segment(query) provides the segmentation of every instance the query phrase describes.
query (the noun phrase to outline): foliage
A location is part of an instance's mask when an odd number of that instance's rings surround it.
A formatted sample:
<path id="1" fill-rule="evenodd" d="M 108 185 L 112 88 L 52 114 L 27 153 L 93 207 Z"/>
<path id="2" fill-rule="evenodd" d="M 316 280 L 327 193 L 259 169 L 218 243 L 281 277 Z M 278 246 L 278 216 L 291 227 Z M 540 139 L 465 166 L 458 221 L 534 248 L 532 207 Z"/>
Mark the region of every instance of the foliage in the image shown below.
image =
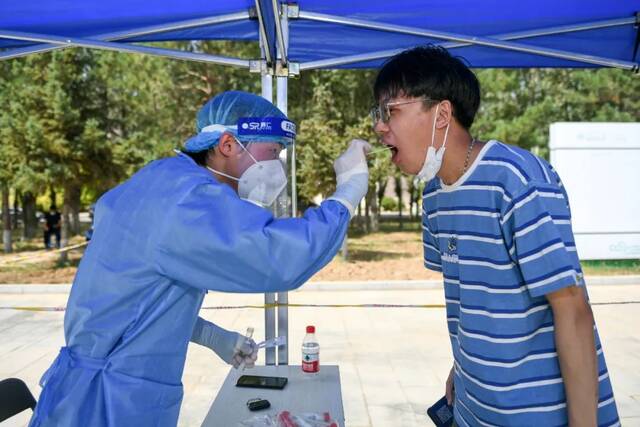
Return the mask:
<path id="1" fill-rule="evenodd" d="M 124 180 L 149 161 L 168 155 L 194 132 L 194 119 L 197 109 L 215 94 L 230 88 L 260 93 L 260 76 L 242 69 L 139 55 L 72 49 L 65 49 L 0 63 L 0 182 L 23 193 L 30 192 L 40 198 L 52 190 L 73 209 L 92 203 L 103 193 Z M 482 139 L 498 139 L 546 155 L 549 124 L 560 121 L 640 121 L 640 78 L 622 70 L 523 69 L 519 70 L 477 70 L 482 88 L 482 103 L 471 133 Z M 367 113 L 372 102 L 371 87 L 376 71 L 319 70 L 307 72 L 289 82 L 289 116 L 298 124 L 297 165 L 300 205 L 307 205 L 317 195 L 328 196 L 336 189 L 332 162 L 352 138 L 366 139 L 375 146 L 377 141 Z M 251 59 L 259 57 L 257 45 L 243 42 L 170 42 L 160 46 Z M 399 174 L 390 162 L 388 152 L 370 157 L 371 180 L 367 208 L 375 216 L 388 178 Z M 415 205 L 420 191 L 408 179 L 407 185 Z"/>
<path id="2" fill-rule="evenodd" d="M 621 122 L 640 121 L 640 79 L 627 71 L 611 69 L 587 70 L 561 69 L 528 69 L 510 70 L 492 69 L 477 72 L 482 88 L 482 103 L 472 133 L 481 139 L 495 139 L 535 151 L 544 156 L 548 156 L 548 131 L 550 123 L 570 121 L 600 122 L 604 121 Z"/>
<path id="3" fill-rule="evenodd" d="M 350 140 L 356 138 L 367 140 L 375 147 L 377 138 L 373 131 L 368 114 L 372 101 L 371 91 L 372 71 L 323 70 L 310 72 L 291 82 L 290 117 L 299 123 L 299 135 L 297 143 L 299 176 L 298 180 L 300 197 L 309 200 L 318 195 L 326 197 L 335 190 L 335 180 L 332 164 L 333 160 L 346 148 Z M 391 167 L 388 153 L 371 157 L 369 161 L 371 181 L 370 191 L 374 189 L 378 183 L 385 180 Z"/>
<path id="4" fill-rule="evenodd" d="M 396 211 L 398 207 L 398 203 L 396 199 L 386 196 L 382 199 L 381 205 L 382 209 L 387 212 L 392 211 Z"/>

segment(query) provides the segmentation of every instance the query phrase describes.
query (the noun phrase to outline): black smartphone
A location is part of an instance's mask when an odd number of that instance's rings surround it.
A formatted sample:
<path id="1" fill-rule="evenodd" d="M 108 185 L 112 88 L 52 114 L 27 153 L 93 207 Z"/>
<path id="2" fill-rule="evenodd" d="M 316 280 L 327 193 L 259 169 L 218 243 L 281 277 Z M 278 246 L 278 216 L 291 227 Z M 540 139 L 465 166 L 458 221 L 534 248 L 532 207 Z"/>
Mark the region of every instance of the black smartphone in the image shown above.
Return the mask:
<path id="1" fill-rule="evenodd" d="M 428 415 L 437 427 L 448 427 L 452 426 L 454 420 L 453 411 L 453 407 L 447 404 L 446 396 L 436 402 L 434 405 L 427 409 L 427 413 Z"/>
<path id="2" fill-rule="evenodd" d="M 258 376 L 254 375 L 243 375 L 237 379 L 236 387 L 264 388 L 271 389 L 283 389 L 287 383 L 288 379 L 284 377 Z"/>

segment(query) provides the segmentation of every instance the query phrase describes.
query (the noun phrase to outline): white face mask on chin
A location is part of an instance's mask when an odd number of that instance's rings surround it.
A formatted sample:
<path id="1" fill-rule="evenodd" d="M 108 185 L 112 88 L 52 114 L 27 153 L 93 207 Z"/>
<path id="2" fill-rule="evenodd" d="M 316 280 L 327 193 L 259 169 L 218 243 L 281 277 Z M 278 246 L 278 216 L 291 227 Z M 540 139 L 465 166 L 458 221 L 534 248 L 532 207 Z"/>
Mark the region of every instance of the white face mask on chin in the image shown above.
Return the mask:
<path id="1" fill-rule="evenodd" d="M 441 168 L 450 124 L 449 122 L 446 128 L 442 146 L 437 151 L 434 146 L 435 140 L 435 130 L 437 117 L 440 103 L 438 104 L 435 111 L 432 130 L 432 139 L 431 144 L 428 148 L 423 165 L 420 171 L 417 173 L 416 178 L 428 182 L 432 180 L 437 174 Z"/>
<path id="2" fill-rule="evenodd" d="M 207 166 L 210 171 L 236 181 L 238 181 L 238 196 L 243 199 L 263 207 L 271 206 L 277 197 L 287 185 L 287 179 L 282 162 L 278 159 L 262 161 L 257 161 L 245 147 L 239 142 L 237 142 L 249 155 L 255 163 L 245 170 L 239 178 L 228 175 L 213 169 Z"/>

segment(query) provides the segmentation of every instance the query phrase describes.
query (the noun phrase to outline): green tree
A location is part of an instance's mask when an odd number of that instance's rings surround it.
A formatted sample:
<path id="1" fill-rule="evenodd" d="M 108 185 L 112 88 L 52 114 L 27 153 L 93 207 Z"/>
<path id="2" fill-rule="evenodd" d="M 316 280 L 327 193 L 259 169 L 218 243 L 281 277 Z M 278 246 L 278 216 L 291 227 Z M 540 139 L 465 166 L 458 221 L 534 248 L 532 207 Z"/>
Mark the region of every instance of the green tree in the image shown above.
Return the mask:
<path id="1" fill-rule="evenodd" d="M 297 80 L 292 81 L 289 112 L 291 117 L 299 123 L 299 135 L 297 143 L 299 177 L 298 181 L 300 197 L 308 201 L 317 195 L 328 196 L 335 190 L 335 179 L 332 162 L 347 146 L 348 142 L 353 138 L 361 138 L 373 143 L 377 140 L 367 113 L 372 103 L 370 83 L 372 71 L 334 71 L 315 71 L 304 74 Z M 378 229 L 379 205 L 377 190 L 388 174 L 390 163 L 381 156 L 376 156 L 370 159 L 371 171 L 370 187 L 365 202 L 365 213 L 364 228 Z"/>
<path id="2" fill-rule="evenodd" d="M 174 102 L 171 108 L 176 134 L 180 136 L 176 143 L 180 143 L 195 132 L 195 119 L 198 109 L 207 101 L 217 94 L 227 90 L 240 90 L 260 94 L 260 74 L 249 73 L 247 69 L 195 62 L 164 60 L 164 66 L 170 78 L 170 82 L 164 89 Z M 254 59 L 259 58 L 259 49 L 256 43 L 229 41 L 215 42 L 207 41 L 188 43 L 166 43 L 165 47 L 178 48 L 195 52 Z"/>
<path id="3" fill-rule="evenodd" d="M 533 150 L 544 156 L 548 156 L 548 130 L 551 123 L 565 121 L 640 121 L 640 98 L 634 95 L 640 92 L 640 79 L 627 71 L 612 69 L 585 70 L 565 69 L 523 69 L 513 70 L 491 69 L 477 72 L 482 88 L 482 104 L 471 133 L 483 139 L 496 139 L 528 149 Z"/>
<path id="4" fill-rule="evenodd" d="M 39 180 L 29 181 L 26 177 L 34 174 L 34 170 L 30 169 L 35 156 L 31 156 L 29 134 L 34 132 L 36 127 L 32 116 L 28 114 L 31 106 L 27 97 L 28 88 L 25 84 L 29 75 L 37 72 L 37 67 L 31 67 L 30 63 L 24 60 L 0 62 L 0 103 L 4 106 L 0 111 L 0 186 L 2 186 L 4 203 L 2 209 L 7 215 L 3 223 L 3 237 L 5 251 L 11 251 L 11 237 L 9 217 L 8 195 L 11 187 L 22 190 L 27 200 L 31 199 Z M 24 233 L 28 236 L 35 235 L 35 229 L 27 229 Z M 25 223 L 33 227 L 35 222 L 29 217 Z M 30 212 L 35 215 L 32 205 L 28 205 L 29 209 L 26 213 Z"/>

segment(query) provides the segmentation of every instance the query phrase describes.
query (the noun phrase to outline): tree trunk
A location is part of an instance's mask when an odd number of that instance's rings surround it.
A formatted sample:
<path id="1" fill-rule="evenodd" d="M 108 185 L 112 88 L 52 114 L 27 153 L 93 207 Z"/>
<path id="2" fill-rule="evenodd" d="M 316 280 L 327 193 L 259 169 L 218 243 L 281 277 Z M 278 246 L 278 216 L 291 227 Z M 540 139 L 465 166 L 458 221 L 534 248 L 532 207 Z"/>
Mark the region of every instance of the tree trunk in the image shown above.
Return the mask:
<path id="1" fill-rule="evenodd" d="M 371 214 L 369 218 L 369 228 L 370 232 L 379 232 L 379 217 L 380 213 L 377 201 L 378 200 L 377 193 L 375 190 L 375 187 L 371 186 L 367 194 L 367 207 L 371 209 Z"/>
<path id="2" fill-rule="evenodd" d="M 410 178 L 409 183 L 410 205 L 410 216 L 411 220 L 416 219 L 419 215 L 419 208 L 418 204 L 419 194 L 419 186 L 417 186 L 414 180 Z"/>
<path id="3" fill-rule="evenodd" d="M 348 259 L 348 234 L 347 236 L 346 234 L 341 247 L 341 253 L 343 260 L 347 261 Z"/>
<path id="4" fill-rule="evenodd" d="M 80 234 L 80 220 L 79 218 L 81 198 L 81 187 L 76 186 L 69 188 L 65 189 L 65 205 L 68 205 L 70 210 L 70 221 L 69 226 L 70 236 L 76 235 Z"/>
<path id="5" fill-rule="evenodd" d="M 68 239 L 72 236 L 80 234 L 80 226 L 79 215 L 80 207 L 81 187 L 74 184 L 71 184 L 64 188 L 63 203 L 63 207 L 67 207 L 67 217 Z"/>
<path id="6" fill-rule="evenodd" d="M 67 203 L 64 203 L 63 205 L 61 217 L 61 240 L 60 244 L 61 248 L 65 248 L 68 246 L 69 238 L 70 209 Z M 68 262 L 68 256 L 67 251 L 60 252 L 59 262 L 62 264 Z"/>
<path id="7" fill-rule="evenodd" d="M 39 230 L 38 223 L 38 219 L 36 213 L 36 199 L 34 194 L 30 192 L 25 192 L 22 196 L 22 204 L 23 210 L 22 214 L 23 222 L 23 237 L 28 240 L 37 236 Z"/>
<path id="8" fill-rule="evenodd" d="M 14 201 L 13 206 L 14 204 L 13 225 L 12 229 L 16 230 L 18 229 L 19 221 L 19 200 L 21 196 L 19 191 L 16 188 L 14 191 Z"/>
<path id="9" fill-rule="evenodd" d="M 4 252 L 8 253 L 12 252 L 11 225 L 10 205 L 9 200 L 9 190 L 8 185 L 2 183 L 2 212 L 3 234 L 3 240 Z"/>
<path id="10" fill-rule="evenodd" d="M 364 229 L 363 223 L 362 208 L 362 204 L 358 204 L 357 209 L 356 221 L 351 221 L 354 222 L 358 227 L 362 227 Z"/>
<path id="11" fill-rule="evenodd" d="M 52 185 L 50 188 L 50 207 L 52 206 L 56 206 L 56 196 L 57 194 Z"/>
<path id="12" fill-rule="evenodd" d="M 402 193 L 402 180 L 400 176 L 396 176 L 395 179 L 395 189 L 396 195 L 398 199 L 399 221 L 399 227 L 402 231 L 403 227 L 403 220 L 402 215 L 403 211 L 402 206 L 403 208 Z"/>
<path id="13" fill-rule="evenodd" d="M 365 197 L 365 216 L 363 224 L 363 228 L 366 235 L 370 232 L 370 211 L 369 194 L 371 193 L 367 193 Z"/>
<path id="14" fill-rule="evenodd" d="M 380 206 L 382 205 L 382 201 L 384 197 L 384 195 L 388 182 L 388 178 L 386 175 L 384 178 L 378 181 L 377 198 L 377 205 Z"/>

